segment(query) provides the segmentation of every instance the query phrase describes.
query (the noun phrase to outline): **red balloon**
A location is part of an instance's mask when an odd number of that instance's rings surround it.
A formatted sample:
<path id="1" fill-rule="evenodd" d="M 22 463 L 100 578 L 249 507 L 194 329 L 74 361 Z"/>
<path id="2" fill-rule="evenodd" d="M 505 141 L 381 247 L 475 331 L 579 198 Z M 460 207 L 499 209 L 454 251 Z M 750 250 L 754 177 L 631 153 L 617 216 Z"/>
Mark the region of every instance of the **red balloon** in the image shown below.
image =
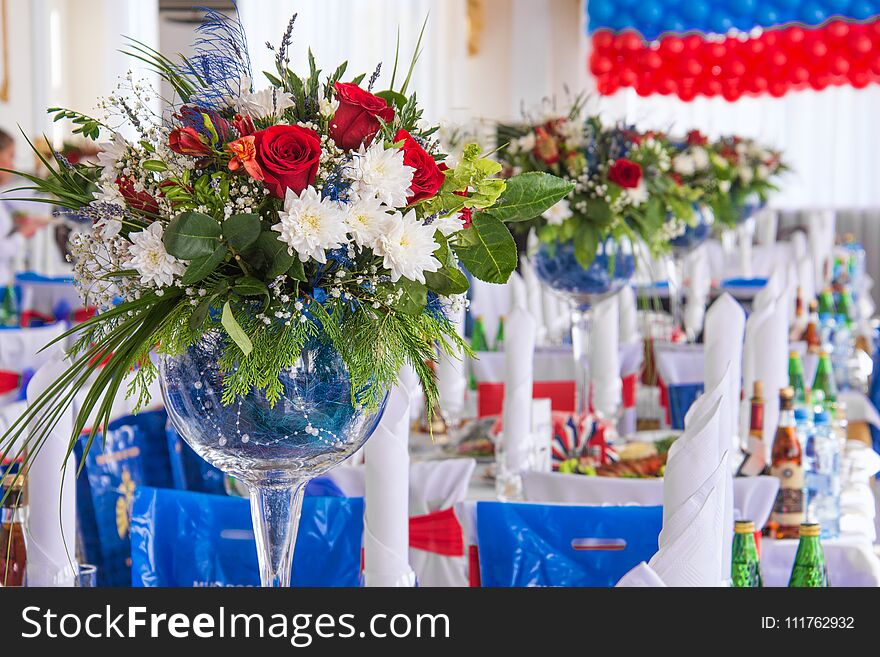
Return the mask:
<path id="1" fill-rule="evenodd" d="M 780 49 L 773 52 L 771 56 L 771 61 L 773 65 L 777 67 L 781 67 L 785 66 L 788 61 L 786 54 Z"/>
<path id="2" fill-rule="evenodd" d="M 777 80 L 770 83 L 768 89 L 771 96 L 776 97 L 781 97 L 785 94 L 787 90 L 787 86 L 782 82 Z"/>
<path id="3" fill-rule="evenodd" d="M 855 53 L 866 54 L 872 50 L 873 44 L 870 38 L 864 35 L 860 35 L 850 40 L 850 46 Z"/>
<path id="4" fill-rule="evenodd" d="M 637 33 L 630 31 L 622 33 L 619 37 L 620 41 L 620 48 L 625 51 L 638 51 L 642 49 L 643 42 Z"/>
<path id="5" fill-rule="evenodd" d="M 746 64 L 742 60 L 738 59 L 731 59 L 727 65 L 727 69 L 733 78 L 741 78 L 745 74 L 747 69 Z"/>
<path id="6" fill-rule="evenodd" d="M 765 42 L 766 46 L 771 48 L 777 45 L 779 38 L 779 31 L 769 30 L 762 33 L 761 39 Z"/>
<path id="7" fill-rule="evenodd" d="M 645 54 L 645 66 L 650 69 L 656 70 L 661 68 L 663 64 L 663 59 L 659 53 L 655 51 L 651 50 Z"/>
<path id="8" fill-rule="evenodd" d="M 791 44 L 799 44 L 803 42 L 805 38 L 805 32 L 802 28 L 798 27 L 792 27 L 784 30 L 784 35 L 786 40 Z"/>
<path id="9" fill-rule="evenodd" d="M 604 49 L 611 48 L 614 42 L 614 36 L 612 32 L 608 30 L 598 30 L 593 37 L 593 45 L 598 49 Z"/>
<path id="10" fill-rule="evenodd" d="M 846 22 L 838 20 L 829 22 L 825 29 L 832 37 L 840 39 L 844 38 L 849 34 L 850 30 L 849 26 Z"/>
<path id="11" fill-rule="evenodd" d="M 755 39 L 751 39 L 745 43 L 748 50 L 752 55 L 759 56 L 766 50 L 766 46 L 761 40 Z"/>
<path id="12" fill-rule="evenodd" d="M 826 44 L 822 41 L 816 41 L 811 45 L 811 50 L 813 55 L 818 58 L 824 57 L 828 52 L 828 48 Z"/>
<path id="13" fill-rule="evenodd" d="M 597 89 L 600 94 L 605 95 L 612 95 L 619 89 L 619 85 L 615 79 L 609 76 L 601 78 L 597 81 Z"/>
<path id="14" fill-rule="evenodd" d="M 636 74 L 631 68 L 626 68 L 619 72 L 619 78 L 621 86 L 634 86 L 638 79 Z"/>
<path id="15" fill-rule="evenodd" d="M 590 69 L 593 74 L 597 76 L 609 73 L 613 70 L 614 64 L 611 58 L 599 54 L 595 52 L 590 56 Z"/>
<path id="16" fill-rule="evenodd" d="M 652 78 L 648 75 L 644 75 L 639 77 L 636 87 L 636 91 L 638 95 L 645 97 L 652 95 L 655 89 Z"/>
<path id="17" fill-rule="evenodd" d="M 678 90 L 678 94 L 681 100 L 688 102 L 695 100 L 696 94 L 696 89 L 691 85 L 686 86 L 680 86 Z"/>
<path id="18" fill-rule="evenodd" d="M 804 66 L 800 64 L 796 64 L 792 70 L 790 76 L 792 81 L 797 84 L 801 84 L 805 83 L 809 80 L 810 74 L 809 70 Z"/>
<path id="19" fill-rule="evenodd" d="M 727 57 L 728 50 L 725 44 L 721 42 L 712 42 L 709 48 L 711 56 L 717 59 L 723 59 Z"/>
<path id="20" fill-rule="evenodd" d="M 866 87 L 869 83 L 871 78 L 869 74 L 865 71 L 854 71 L 850 73 L 849 78 L 853 86 L 860 89 Z"/>
<path id="21" fill-rule="evenodd" d="M 709 96 L 714 96 L 719 95 L 723 92 L 722 84 L 719 80 L 713 79 L 709 79 L 704 83 L 703 90 L 705 94 Z"/>
<path id="22" fill-rule="evenodd" d="M 876 75 L 880 75 L 880 54 L 870 61 L 870 68 L 872 72 Z"/>
<path id="23" fill-rule="evenodd" d="M 845 58 L 840 56 L 836 56 L 833 60 L 831 64 L 831 70 L 834 74 L 839 75 L 846 75 L 850 68 L 849 61 Z"/>
<path id="24" fill-rule="evenodd" d="M 762 76 L 757 76 L 752 79 L 750 89 L 756 93 L 762 93 L 768 89 L 769 85 L 767 78 Z"/>
<path id="25" fill-rule="evenodd" d="M 673 54 L 680 54 L 684 49 L 684 44 L 681 38 L 670 36 L 661 40 L 660 47 L 661 52 L 664 51 Z"/>
<path id="26" fill-rule="evenodd" d="M 673 78 L 665 77 L 658 80 L 657 85 L 657 89 L 660 94 L 665 95 L 675 94 L 677 90 L 677 86 L 676 82 Z"/>
<path id="27" fill-rule="evenodd" d="M 820 91 L 824 89 L 829 85 L 831 80 L 829 76 L 822 74 L 824 75 L 815 75 L 810 81 L 810 86 L 815 89 Z"/>
<path id="28" fill-rule="evenodd" d="M 692 77 L 695 77 L 701 74 L 703 70 L 701 63 L 695 58 L 690 58 L 685 61 L 685 70 L 686 74 Z"/>
<path id="29" fill-rule="evenodd" d="M 742 94 L 737 80 L 728 80 L 723 84 L 722 94 L 725 99 L 726 100 L 731 102 L 737 100 Z"/>
<path id="30" fill-rule="evenodd" d="M 683 41 L 686 49 L 692 51 L 696 51 L 700 49 L 704 46 L 705 42 L 699 35 L 693 34 L 685 37 Z"/>

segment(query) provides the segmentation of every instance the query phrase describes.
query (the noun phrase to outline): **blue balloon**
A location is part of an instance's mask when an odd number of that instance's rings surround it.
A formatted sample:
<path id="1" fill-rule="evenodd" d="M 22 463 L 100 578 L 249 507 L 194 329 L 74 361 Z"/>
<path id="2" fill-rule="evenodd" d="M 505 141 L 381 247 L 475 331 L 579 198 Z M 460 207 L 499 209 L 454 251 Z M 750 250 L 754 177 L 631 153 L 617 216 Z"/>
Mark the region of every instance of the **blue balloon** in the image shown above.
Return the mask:
<path id="1" fill-rule="evenodd" d="M 850 7 L 849 13 L 854 19 L 863 20 L 875 15 L 878 11 L 878 5 L 870 0 L 856 0 Z"/>
<path id="2" fill-rule="evenodd" d="M 802 8 L 803 15 L 807 23 L 814 24 L 821 23 L 827 18 L 828 14 L 827 13 L 821 4 L 814 2 L 806 3 Z"/>
<path id="3" fill-rule="evenodd" d="M 647 26 L 653 26 L 661 19 L 663 12 L 659 3 L 652 0 L 647 0 L 640 5 L 636 10 L 636 17 Z"/>
<path id="4" fill-rule="evenodd" d="M 733 23 L 730 18 L 720 13 L 717 13 L 710 18 L 710 23 L 711 31 L 720 34 L 725 34 L 733 28 Z"/>
<path id="5" fill-rule="evenodd" d="M 757 15 L 757 19 L 760 25 L 765 26 L 772 26 L 779 23 L 779 15 L 775 9 L 775 8 L 769 5 L 758 7 Z"/>
<path id="6" fill-rule="evenodd" d="M 829 15 L 838 15 L 846 17 L 850 15 L 847 11 L 852 0 L 824 0 L 824 5 L 826 10 Z"/>
<path id="7" fill-rule="evenodd" d="M 696 24 L 701 24 L 709 14 L 709 7 L 707 3 L 702 0 L 692 0 L 691 2 L 687 2 L 681 8 L 682 16 Z"/>
<path id="8" fill-rule="evenodd" d="M 615 10 L 611 3 L 606 0 L 591 0 L 590 5 L 590 15 L 591 21 L 603 22 L 614 19 Z"/>
<path id="9" fill-rule="evenodd" d="M 731 14 L 738 16 L 750 16 L 754 14 L 756 6 L 755 0 L 730 0 L 729 5 L 730 3 Z"/>

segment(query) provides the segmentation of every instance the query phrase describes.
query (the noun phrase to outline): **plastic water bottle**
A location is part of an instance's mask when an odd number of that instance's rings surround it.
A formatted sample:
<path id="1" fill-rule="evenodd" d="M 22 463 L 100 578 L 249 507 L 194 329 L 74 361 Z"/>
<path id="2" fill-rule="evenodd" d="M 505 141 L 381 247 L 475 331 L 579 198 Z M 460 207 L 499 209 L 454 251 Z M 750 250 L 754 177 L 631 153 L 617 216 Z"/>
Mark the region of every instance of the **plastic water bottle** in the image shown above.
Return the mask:
<path id="1" fill-rule="evenodd" d="M 838 391 L 847 390 L 850 386 L 850 362 L 853 350 L 853 342 L 852 335 L 845 317 L 841 313 L 835 319 L 835 329 L 832 336 L 832 367 Z"/>
<path id="2" fill-rule="evenodd" d="M 832 427 L 829 414 L 824 409 L 815 413 L 813 420 L 813 432 L 806 444 L 804 461 L 807 496 L 807 521 L 821 524 L 821 538 L 836 538 L 839 534 L 840 510 L 840 446 L 838 438 Z"/>

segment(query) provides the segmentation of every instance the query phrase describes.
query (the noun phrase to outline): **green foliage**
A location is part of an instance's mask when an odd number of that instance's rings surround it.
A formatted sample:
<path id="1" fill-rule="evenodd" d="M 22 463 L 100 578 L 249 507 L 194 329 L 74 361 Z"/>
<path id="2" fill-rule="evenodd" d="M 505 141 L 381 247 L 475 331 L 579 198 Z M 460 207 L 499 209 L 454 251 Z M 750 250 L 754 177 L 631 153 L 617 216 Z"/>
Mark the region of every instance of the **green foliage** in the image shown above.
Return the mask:
<path id="1" fill-rule="evenodd" d="M 53 118 L 53 122 L 57 122 L 61 120 L 70 120 L 76 127 L 72 130 L 73 134 L 80 134 L 88 139 L 95 140 L 99 138 L 101 129 L 106 127 L 105 123 L 84 114 L 64 108 L 58 107 L 47 108 L 47 113 L 54 114 Z"/>
<path id="2" fill-rule="evenodd" d="M 574 189 L 574 184 L 544 172 L 529 172 L 508 178 L 504 192 L 496 204 L 485 212 L 505 222 L 516 222 L 528 220 L 538 216 L 564 198 Z"/>
<path id="3" fill-rule="evenodd" d="M 492 283 L 505 283 L 517 265 L 516 246 L 508 229 L 500 220 L 486 213 L 476 213 L 473 218 L 472 226 L 458 233 L 452 247 L 461 261 L 473 275 L 481 280 Z"/>
<path id="4" fill-rule="evenodd" d="M 198 212 L 185 212 L 172 219 L 164 232 L 163 241 L 168 253 L 183 260 L 191 260 L 212 255 L 218 245 L 221 235 L 221 226 L 216 220 L 209 216 Z"/>

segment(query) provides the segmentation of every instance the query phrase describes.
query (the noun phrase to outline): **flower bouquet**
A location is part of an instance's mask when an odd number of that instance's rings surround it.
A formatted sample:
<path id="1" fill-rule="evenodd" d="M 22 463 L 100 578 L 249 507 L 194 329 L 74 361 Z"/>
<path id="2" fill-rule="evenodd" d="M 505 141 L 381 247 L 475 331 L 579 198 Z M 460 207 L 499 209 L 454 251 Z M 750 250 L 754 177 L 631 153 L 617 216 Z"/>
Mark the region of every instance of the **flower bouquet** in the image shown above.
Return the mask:
<path id="1" fill-rule="evenodd" d="M 500 165 L 481 156 L 479 146 L 466 146 L 453 167 L 448 166 L 414 93 L 407 93 L 416 57 L 404 76 L 395 63 L 388 89 L 374 93 L 381 71 L 346 79 L 346 63 L 323 76 L 310 53 L 308 75 L 300 76 L 288 67 L 295 15 L 275 52 L 275 68 L 263 89 L 253 80 L 245 34 L 237 18 L 210 11 L 197 31 L 196 56 L 175 63 L 141 43 L 132 41 L 129 54 L 154 68 L 174 89 L 177 99 L 158 117 L 150 109 L 155 92 L 129 76 L 120 92 L 102 101 L 103 120 L 55 107 L 55 120 L 71 119 L 78 133 L 93 140 L 109 134 L 97 165 L 73 164 L 57 154 L 42 161 L 51 174 L 46 180 L 20 173 L 68 213 L 88 220 L 93 229 L 73 243 L 75 278 L 84 298 L 101 309 L 98 315 L 65 334 L 75 339 L 69 369 L 38 398 L 4 436 L 0 454 L 12 457 L 16 443 L 32 458 L 60 412 L 78 398 L 70 449 L 87 426 L 86 452 L 110 417 L 113 401 L 123 386 L 143 404 L 158 376 L 172 423 L 201 456 L 249 485 L 263 585 L 288 585 L 303 484 L 355 452 L 371 434 L 401 367 L 409 362 L 420 377 L 431 408 L 438 392 L 429 362 L 440 352 L 468 351 L 446 315 L 449 305 L 462 304 L 469 285 L 460 265 L 482 280 L 503 283 L 516 266 L 516 249 L 506 224 L 538 216 L 568 194 L 573 185 L 540 171 L 503 180 Z M 127 139 L 117 130 L 123 123 L 135 138 Z"/>

